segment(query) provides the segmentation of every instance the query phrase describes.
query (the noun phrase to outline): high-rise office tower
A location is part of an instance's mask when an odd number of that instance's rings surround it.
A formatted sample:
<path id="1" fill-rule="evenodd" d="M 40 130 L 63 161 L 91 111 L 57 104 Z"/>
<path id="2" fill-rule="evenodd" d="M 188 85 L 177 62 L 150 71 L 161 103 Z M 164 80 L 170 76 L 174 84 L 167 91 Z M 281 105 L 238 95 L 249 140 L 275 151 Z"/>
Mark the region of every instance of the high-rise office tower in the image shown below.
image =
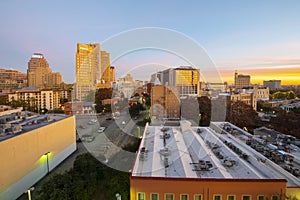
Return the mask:
<path id="1" fill-rule="evenodd" d="M 236 89 L 240 89 L 245 87 L 249 87 L 250 85 L 250 75 L 246 75 L 238 74 L 237 70 L 236 72 L 235 70 L 234 81 L 235 87 Z"/>
<path id="2" fill-rule="evenodd" d="M 111 66 L 110 65 L 110 55 L 109 53 L 105 51 L 101 51 L 101 76 L 100 83 L 96 86 L 99 88 L 109 88 L 111 87 L 111 83 L 115 81 L 115 67 Z"/>
<path id="3" fill-rule="evenodd" d="M 87 101 L 88 96 L 95 91 L 97 84 L 100 83 L 101 70 L 100 55 L 101 57 L 100 48 L 100 44 L 82 44 L 78 43 L 77 45 L 76 60 L 76 99 L 80 101 Z"/>
<path id="4" fill-rule="evenodd" d="M 181 97 L 182 96 L 195 96 L 199 95 L 199 89 L 200 73 L 199 69 L 196 69 L 190 66 L 179 66 L 181 67 L 167 69 L 163 71 L 159 72 L 156 73 L 158 78 L 161 82 L 163 85 L 176 86 L 177 89 Z M 153 78 L 155 76 L 152 76 L 152 80 Z"/>
<path id="5" fill-rule="evenodd" d="M 62 81 L 62 77 L 60 73 L 59 72 L 53 73 L 48 63 L 43 54 L 39 53 L 34 53 L 28 63 L 27 77 L 28 81 L 27 80 L 28 84 L 29 87 L 33 86 L 41 89 L 45 88 L 59 85 Z"/>

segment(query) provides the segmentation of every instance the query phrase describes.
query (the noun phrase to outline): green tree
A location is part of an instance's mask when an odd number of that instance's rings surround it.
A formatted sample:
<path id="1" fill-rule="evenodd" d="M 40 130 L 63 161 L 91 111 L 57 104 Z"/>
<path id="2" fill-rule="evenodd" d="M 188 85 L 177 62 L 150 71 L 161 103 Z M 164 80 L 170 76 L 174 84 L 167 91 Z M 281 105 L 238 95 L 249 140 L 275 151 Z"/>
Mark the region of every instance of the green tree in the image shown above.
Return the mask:
<path id="1" fill-rule="evenodd" d="M 241 101 L 237 101 L 237 102 L 230 103 L 227 107 L 226 117 L 226 121 L 227 121 L 241 128 L 247 127 L 248 131 L 253 133 L 253 130 L 261 125 L 260 122 L 260 120 L 255 110 L 253 110 L 252 106 L 248 105 Z"/>
<path id="2" fill-rule="evenodd" d="M 138 116 L 140 112 L 140 111 L 145 110 L 144 106 L 143 105 L 139 103 L 137 103 L 133 104 L 133 105 L 129 107 L 129 112 L 132 118 L 133 117 Z"/>
<path id="3" fill-rule="evenodd" d="M 98 105 L 102 105 L 102 100 L 106 99 L 110 99 L 112 98 L 112 94 L 113 92 L 112 88 L 101 88 L 97 90 L 96 89 L 95 98 L 95 103 Z"/>
<path id="4" fill-rule="evenodd" d="M 300 129 L 299 125 L 300 119 L 300 115 L 293 112 L 294 111 L 286 112 L 285 110 L 281 109 L 276 109 L 275 112 L 276 116 L 275 118 L 271 118 L 269 126 L 270 126 L 270 128 L 274 129 L 280 132 L 285 134 L 289 134 L 294 136 L 298 138 L 300 138 Z"/>

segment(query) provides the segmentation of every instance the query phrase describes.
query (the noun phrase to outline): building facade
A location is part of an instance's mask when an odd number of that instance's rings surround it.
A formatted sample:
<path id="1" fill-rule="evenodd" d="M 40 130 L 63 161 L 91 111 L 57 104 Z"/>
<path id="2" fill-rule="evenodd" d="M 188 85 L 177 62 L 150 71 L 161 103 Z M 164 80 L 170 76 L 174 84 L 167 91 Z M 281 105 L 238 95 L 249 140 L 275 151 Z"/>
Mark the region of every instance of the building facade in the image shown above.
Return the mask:
<path id="1" fill-rule="evenodd" d="M 151 106 L 150 111 L 151 117 L 154 121 L 155 119 L 170 118 L 176 119 L 180 118 L 180 105 L 179 92 L 178 92 L 176 87 L 172 86 L 165 86 L 157 84 L 156 84 L 152 87 L 151 98 Z"/>
<path id="2" fill-rule="evenodd" d="M 34 108 L 35 112 L 39 112 L 42 108 L 43 109 L 51 110 L 60 108 L 63 104 L 63 101 L 69 100 L 71 97 L 72 90 L 44 89 L 42 90 L 18 90 L 12 93 L 8 93 L 7 96 L 8 102 L 17 101 L 23 101 L 28 102 L 29 105 Z"/>
<path id="3" fill-rule="evenodd" d="M 6 160 L 0 166 L 1 173 L 0 174 L 0 199 L 16 199 L 50 172 L 58 165 L 76 150 L 76 132 L 75 117 L 63 115 L 38 115 L 31 113 L 18 111 L 9 115 L 1 116 L 0 120 L 7 122 L 0 125 L 0 155 L 3 160 Z"/>
<path id="4" fill-rule="evenodd" d="M 48 63 L 43 54 L 39 53 L 34 53 L 28 63 L 27 78 L 28 86 L 31 87 L 33 86 L 41 89 L 56 86 L 62 83 L 62 77 L 60 73 L 58 72 L 53 73 Z"/>
<path id="5" fill-rule="evenodd" d="M 281 80 L 269 80 L 267 81 L 263 81 L 263 85 L 264 87 L 268 87 L 270 90 L 274 90 L 281 89 Z"/>
<path id="6" fill-rule="evenodd" d="M 200 92 L 200 84 L 199 86 L 200 78 L 200 70 L 194 68 L 190 66 L 181 66 L 177 68 L 171 68 L 157 73 L 151 76 L 152 83 L 153 81 L 157 77 L 163 86 L 164 85 L 169 86 L 176 86 L 180 96 L 199 96 Z"/>
<path id="7" fill-rule="evenodd" d="M 249 90 L 252 91 L 256 94 L 257 101 L 269 101 L 270 95 L 269 88 L 267 87 L 254 87 Z"/>
<path id="8" fill-rule="evenodd" d="M 228 102 L 235 102 L 239 101 L 243 102 L 248 105 L 250 105 L 255 111 L 257 108 L 257 96 L 255 92 L 243 90 L 243 91 L 238 92 L 224 93 L 220 93 L 219 96 L 221 97 L 225 97 Z"/>
<path id="9" fill-rule="evenodd" d="M 246 87 L 250 87 L 250 75 L 246 75 L 238 74 L 238 73 L 236 70 L 234 76 L 234 81 L 235 89 L 241 89 Z"/>
<path id="10" fill-rule="evenodd" d="M 17 89 L 28 86 L 27 85 L 27 74 L 13 69 L 6 69 L 0 68 L 0 89 L 4 90 L 13 89 Z"/>
<path id="11" fill-rule="evenodd" d="M 112 86 L 112 82 L 116 81 L 115 80 L 115 67 L 110 65 L 110 55 L 109 53 L 105 51 L 101 51 L 101 79 L 98 85 L 97 84 L 97 88 L 111 88 Z"/>
<path id="12" fill-rule="evenodd" d="M 78 43 L 77 45 L 76 60 L 76 93 L 75 98 L 80 101 L 86 101 L 91 92 L 95 92 L 97 84 L 100 82 L 101 67 L 100 58 L 101 54 L 100 53 L 100 44 L 84 44 Z"/>
<path id="13" fill-rule="evenodd" d="M 129 73 L 127 73 L 125 77 L 119 78 L 119 80 L 117 82 L 117 90 L 123 94 L 124 96 L 124 98 L 130 98 L 134 95 L 136 90 L 138 86 L 134 80 L 131 74 Z"/>
<path id="14" fill-rule="evenodd" d="M 268 160 L 264 163 L 257 160 L 260 154 L 254 151 L 244 143 L 232 140 L 230 135 L 222 134 L 210 127 L 206 127 L 190 126 L 190 123 L 186 121 L 180 121 L 180 126 L 152 126 L 146 125 L 143 136 L 130 177 L 130 199 L 133 200 L 235 200 L 275 200 L 284 199 L 287 194 L 295 188 L 299 188 L 299 180 L 295 177 L 286 173 L 281 174 L 282 171 L 278 165 Z"/>

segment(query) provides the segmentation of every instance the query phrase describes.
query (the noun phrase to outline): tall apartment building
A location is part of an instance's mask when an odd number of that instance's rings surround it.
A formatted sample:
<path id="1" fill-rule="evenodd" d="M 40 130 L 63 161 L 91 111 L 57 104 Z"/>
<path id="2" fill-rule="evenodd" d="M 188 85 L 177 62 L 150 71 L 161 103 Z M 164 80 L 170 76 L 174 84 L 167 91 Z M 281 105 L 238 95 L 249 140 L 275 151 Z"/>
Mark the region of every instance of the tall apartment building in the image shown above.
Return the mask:
<path id="1" fill-rule="evenodd" d="M 156 76 L 157 76 L 163 85 L 176 86 L 180 96 L 198 96 L 199 94 L 200 89 L 199 85 L 200 77 L 200 73 L 199 69 L 196 69 L 190 66 L 183 66 L 176 68 L 172 68 L 156 73 L 158 75 L 152 75 L 152 79 Z"/>
<path id="2" fill-rule="evenodd" d="M 152 88 L 151 97 L 151 111 L 150 109 L 151 117 L 152 119 L 171 118 L 176 118 L 176 119 L 180 118 L 180 104 L 179 93 L 176 87 L 174 86 L 167 86 L 161 85 L 159 81 L 157 80 Z"/>
<path id="3" fill-rule="evenodd" d="M 43 54 L 39 53 L 34 53 L 28 63 L 27 78 L 28 85 L 29 87 L 33 86 L 41 89 L 46 88 L 53 87 L 51 86 L 56 86 L 62 83 L 62 77 L 60 73 L 58 72 L 53 73 L 48 63 Z"/>
<path id="4" fill-rule="evenodd" d="M 4 90 L 11 89 L 16 89 L 20 88 L 28 86 L 27 85 L 27 74 L 13 69 L 6 69 L 0 68 L 0 89 Z"/>
<path id="5" fill-rule="evenodd" d="M 263 81 L 263 86 L 265 87 L 269 87 L 270 90 L 274 90 L 281 89 L 281 80 L 270 80 L 268 81 Z"/>
<path id="6" fill-rule="evenodd" d="M 101 56 L 100 51 L 100 44 L 82 44 L 78 43 L 77 45 L 76 60 L 76 99 L 80 101 L 86 101 L 90 92 L 96 91 L 95 90 L 97 85 L 100 81 L 101 68 L 100 57 Z"/>
<path id="7" fill-rule="evenodd" d="M 245 87 L 249 87 L 250 85 L 250 75 L 246 75 L 238 74 L 237 70 L 236 72 L 235 70 L 234 79 L 234 84 L 236 89 L 240 89 Z"/>

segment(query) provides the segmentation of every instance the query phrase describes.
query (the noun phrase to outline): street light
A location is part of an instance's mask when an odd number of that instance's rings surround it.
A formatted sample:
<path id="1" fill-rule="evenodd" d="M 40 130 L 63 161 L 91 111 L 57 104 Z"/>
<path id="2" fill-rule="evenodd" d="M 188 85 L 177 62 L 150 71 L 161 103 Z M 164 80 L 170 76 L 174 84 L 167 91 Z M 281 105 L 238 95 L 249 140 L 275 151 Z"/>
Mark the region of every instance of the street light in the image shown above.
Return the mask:
<path id="1" fill-rule="evenodd" d="M 45 153 L 44 156 L 46 156 L 47 168 L 47 173 L 48 175 L 50 171 L 49 168 L 49 159 L 48 155 L 51 153 L 49 152 Z"/>
<path id="2" fill-rule="evenodd" d="M 28 200 L 31 200 L 31 191 L 32 191 L 36 188 L 32 187 L 26 191 L 24 192 L 28 194 Z"/>
<path id="3" fill-rule="evenodd" d="M 116 193 L 116 198 L 117 200 L 121 200 L 121 195 L 118 193 Z"/>

